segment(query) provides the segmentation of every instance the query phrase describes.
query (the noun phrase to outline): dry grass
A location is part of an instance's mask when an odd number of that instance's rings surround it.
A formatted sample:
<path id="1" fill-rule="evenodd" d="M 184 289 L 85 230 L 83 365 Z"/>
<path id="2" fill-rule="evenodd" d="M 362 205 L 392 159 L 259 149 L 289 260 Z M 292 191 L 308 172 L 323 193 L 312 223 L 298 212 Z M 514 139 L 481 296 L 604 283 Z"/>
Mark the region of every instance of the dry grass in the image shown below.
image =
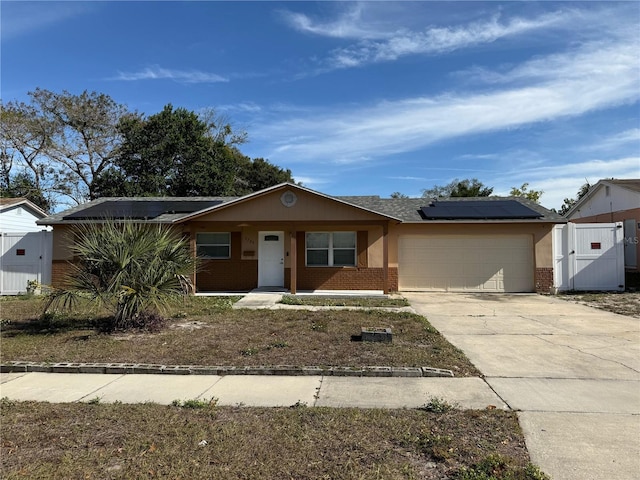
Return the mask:
<path id="1" fill-rule="evenodd" d="M 320 295 L 306 296 L 284 295 L 280 303 L 291 305 L 324 306 L 338 306 L 379 308 L 394 307 L 402 307 L 409 306 L 408 302 L 405 298 L 381 297 L 352 296 L 322 296 Z"/>
<path id="2" fill-rule="evenodd" d="M 449 411 L 441 414 L 414 410 L 373 410 L 310 408 L 224 408 L 208 406 L 189 409 L 177 406 L 102 404 L 53 404 L 0 401 L 2 425 L 1 477 L 5 479 L 32 478 L 46 479 L 127 478 L 238 479 L 459 479 L 467 468 L 467 478 L 524 479 L 545 478 L 531 466 L 515 413 L 499 411 Z M 488 470 L 496 476 L 469 476 L 469 471 Z"/>
<path id="3" fill-rule="evenodd" d="M 573 292 L 569 293 L 564 293 L 558 296 L 558 298 L 619 314 L 633 317 L 640 318 L 640 292 L 622 292 L 618 293 L 610 292 L 598 292 L 594 293 L 590 292 Z"/>
<path id="4" fill-rule="evenodd" d="M 231 310 L 229 299 L 210 297 L 194 297 L 173 310 L 169 328 L 157 333 L 100 334 L 100 311 L 91 316 L 77 314 L 72 317 L 55 315 L 41 321 L 33 318 L 40 312 L 31 300 L 2 301 L 2 318 L 6 320 L 2 330 L 2 360 L 53 362 L 111 362 L 198 365 L 273 366 L 277 365 L 362 366 L 373 365 L 396 366 L 426 366 L 453 370 L 456 376 L 474 376 L 480 374 L 460 351 L 447 342 L 424 318 L 413 314 L 373 311 L 353 311 Z M 359 334 L 362 326 L 391 327 L 394 335 L 392 344 L 353 342 L 350 337 Z"/>

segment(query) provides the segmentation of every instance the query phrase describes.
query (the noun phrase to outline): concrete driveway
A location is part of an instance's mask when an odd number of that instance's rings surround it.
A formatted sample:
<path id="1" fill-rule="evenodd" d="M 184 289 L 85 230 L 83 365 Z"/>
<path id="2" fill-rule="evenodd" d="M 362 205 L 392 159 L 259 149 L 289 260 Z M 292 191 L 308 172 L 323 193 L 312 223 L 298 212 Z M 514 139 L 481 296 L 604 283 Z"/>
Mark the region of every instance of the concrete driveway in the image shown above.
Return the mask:
<path id="1" fill-rule="evenodd" d="M 640 478 L 640 320 L 570 303 L 553 297 L 534 295 L 404 293 L 418 313 L 422 314 L 452 343 L 463 351 L 485 376 L 485 380 L 511 408 L 517 410 L 532 460 L 555 480 L 628 480 Z"/>

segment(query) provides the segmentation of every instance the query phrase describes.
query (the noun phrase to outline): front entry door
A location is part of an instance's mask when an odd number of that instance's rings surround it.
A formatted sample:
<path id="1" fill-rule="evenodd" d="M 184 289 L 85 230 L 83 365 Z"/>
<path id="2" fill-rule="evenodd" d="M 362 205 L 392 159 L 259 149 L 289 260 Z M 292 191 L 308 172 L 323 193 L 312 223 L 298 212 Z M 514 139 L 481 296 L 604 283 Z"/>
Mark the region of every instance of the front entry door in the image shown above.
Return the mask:
<path id="1" fill-rule="evenodd" d="M 284 232 L 259 232 L 258 270 L 258 287 L 284 287 Z"/>

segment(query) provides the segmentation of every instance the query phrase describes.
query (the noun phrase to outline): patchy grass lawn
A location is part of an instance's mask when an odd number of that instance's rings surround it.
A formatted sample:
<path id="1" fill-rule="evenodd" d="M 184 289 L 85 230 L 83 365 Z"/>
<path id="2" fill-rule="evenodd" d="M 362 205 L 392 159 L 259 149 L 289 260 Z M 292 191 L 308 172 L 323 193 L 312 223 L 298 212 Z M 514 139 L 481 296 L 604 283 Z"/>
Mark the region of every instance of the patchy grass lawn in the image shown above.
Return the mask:
<path id="1" fill-rule="evenodd" d="M 292 407 L 288 408 L 224 408 L 190 402 L 190 408 L 176 406 L 105 404 L 55 404 L 1 400 L 0 407 L 2 426 L 1 457 L 1 478 L 6 479 L 31 478 L 49 479 L 124 478 L 252 479 L 496 479 L 542 479 L 547 478 L 531 465 L 515 413 L 496 410 L 472 411 L 451 410 L 441 413 L 413 410 L 375 410 Z"/>
<path id="2" fill-rule="evenodd" d="M 382 307 L 402 307 L 409 306 L 409 302 L 404 298 L 383 297 L 339 296 L 322 296 L 318 295 L 308 296 L 284 295 L 280 303 L 290 305 L 321 306 L 344 306 L 377 308 Z"/>
<path id="3" fill-rule="evenodd" d="M 189 297 L 185 303 L 174 308 L 169 327 L 157 333 L 104 334 L 100 332 L 100 317 L 104 312 L 71 316 L 55 314 L 40 320 L 36 318 L 40 311 L 36 300 L 3 301 L 0 305 L 3 322 L 1 336 L 2 344 L 1 361 L 76 362 L 110 362 L 197 365 L 271 366 L 280 365 L 305 365 L 358 367 L 372 365 L 395 366 L 426 366 L 452 370 L 456 376 L 475 376 L 480 374 L 462 352 L 446 341 L 423 317 L 405 312 L 399 313 L 374 310 L 360 311 L 231 310 L 232 299 L 216 297 Z M 394 336 L 392 344 L 360 342 L 351 341 L 351 336 L 358 335 L 362 327 L 391 327 Z"/>
<path id="4" fill-rule="evenodd" d="M 633 317 L 640 318 L 640 292 L 572 292 L 559 294 L 558 298 L 619 314 Z"/>

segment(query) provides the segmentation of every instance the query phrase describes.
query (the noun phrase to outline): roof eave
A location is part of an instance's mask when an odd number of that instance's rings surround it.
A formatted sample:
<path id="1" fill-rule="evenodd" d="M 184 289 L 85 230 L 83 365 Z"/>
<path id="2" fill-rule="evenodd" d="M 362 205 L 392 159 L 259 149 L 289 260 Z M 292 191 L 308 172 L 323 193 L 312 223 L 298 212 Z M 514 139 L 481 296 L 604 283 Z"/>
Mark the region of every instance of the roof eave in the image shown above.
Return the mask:
<path id="1" fill-rule="evenodd" d="M 0 206 L 0 212 L 23 205 L 33 211 L 37 215 L 42 215 L 43 218 L 48 216 L 46 212 L 45 212 L 36 205 L 27 199 L 23 199 L 20 201 Z"/>
<path id="2" fill-rule="evenodd" d="M 237 199 L 196 212 L 188 215 L 183 218 L 174 220 L 174 224 L 182 223 L 208 214 L 220 210 L 236 205 L 273 192 L 279 190 L 286 188 L 292 188 L 306 192 L 353 208 L 380 216 L 392 221 L 402 222 L 401 219 L 356 205 L 334 197 L 332 197 L 305 187 L 286 182 L 255 192 L 253 192 Z"/>
<path id="3" fill-rule="evenodd" d="M 548 223 L 561 224 L 566 223 L 569 221 L 563 218 L 557 219 L 539 218 L 541 219 L 453 219 L 413 220 L 403 221 L 402 224 L 419 224 L 423 225 L 428 224 L 436 224 L 440 223 L 447 224 L 462 224 L 467 223 L 474 224 L 497 223 L 495 224 L 524 223 Z"/>

